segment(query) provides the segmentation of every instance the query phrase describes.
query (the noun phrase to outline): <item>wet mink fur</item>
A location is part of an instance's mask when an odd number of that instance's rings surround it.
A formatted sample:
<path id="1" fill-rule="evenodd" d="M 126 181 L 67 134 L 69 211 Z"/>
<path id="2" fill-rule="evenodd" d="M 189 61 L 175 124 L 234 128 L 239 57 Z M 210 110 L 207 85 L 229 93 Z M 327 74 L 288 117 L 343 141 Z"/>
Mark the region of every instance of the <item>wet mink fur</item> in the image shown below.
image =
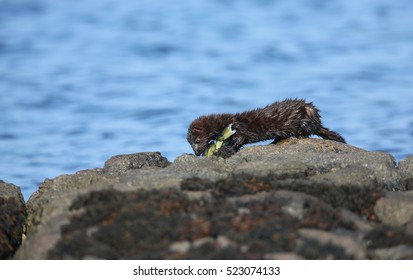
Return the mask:
<path id="1" fill-rule="evenodd" d="M 257 109 L 235 114 L 213 114 L 199 117 L 190 124 L 188 131 L 187 139 L 197 156 L 203 154 L 208 147 L 210 142 L 217 139 L 226 126 L 232 123 L 232 128 L 237 131 L 225 144 L 230 145 L 237 152 L 243 145 L 261 141 L 274 139 L 273 144 L 280 140 L 292 137 L 299 138 L 307 138 L 311 135 L 317 135 L 325 139 L 346 143 L 344 139 L 341 135 L 322 126 L 321 119 L 318 109 L 311 103 L 301 99 L 286 99 L 286 100 L 274 103 L 263 108 Z"/>

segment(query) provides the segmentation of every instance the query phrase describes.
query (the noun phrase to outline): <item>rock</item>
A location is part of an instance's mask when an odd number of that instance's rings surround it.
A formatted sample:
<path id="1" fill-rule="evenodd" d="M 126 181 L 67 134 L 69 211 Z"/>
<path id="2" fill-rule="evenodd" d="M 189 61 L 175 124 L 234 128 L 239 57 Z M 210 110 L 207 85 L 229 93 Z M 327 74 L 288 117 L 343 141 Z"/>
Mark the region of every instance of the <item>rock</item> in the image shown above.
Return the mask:
<path id="1" fill-rule="evenodd" d="M 413 155 L 409 157 L 400 161 L 398 165 L 398 170 L 400 174 L 400 179 L 401 189 L 404 190 L 413 190 Z"/>
<path id="2" fill-rule="evenodd" d="M 71 175 L 65 175 L 59 176 L 51 180 L 47 179 L 40 185 L 39 190 L 32 195 L 27 203 L 28 214 L 27 223 L 27 228 L 28 238 L 18 252 L 17 258 L 28 259 L 43 259 L 47 258 L 47 251 L 54 246 L 60 237 L 61 227 L 69 222 L 69 217 L 70 207 L 74 200 L 80 195 L 96 191 L 100 191 L 118 189 L 122 191 L 127 191 L 131 189 L 147 188 L 151 189 L 173 187 L 179 187 L 181 180 L 175 175 L 160 167 L 168 165 L 167 160 L 158 153 L 138 153 L 140 154 L 125 155 L 114 157 L 107 161 L 103 170 L 99 168 L 81 171 Z M 153 172 L 154 169 L 160 169 L 160 172 Z M 136 170 L 135 167 L 142 167 Z M 92 256 L 88 254 L 88 258 Z"/>
<path id="3" fill-rule="evenodd" d="M 408 223 L 405 225 L 404 226 L 405 229 L 408 233 L 413 235 L 413 223 L 409 222 L 411 223 Z"/>
<path id="4" fill-rule="evenodd" d="M 22 242 L 23 230 L 26 217 L 25 205 L 23 196 L 19 187 L 12 184 L 8 184 L 0 180 L 0 259 L 8 259 L 12 258 L 15 252 Z"/>
<path id="5" fill-rule="evenodd" d="M 191 242 L 187 241 L 178 241 L 180 242 L 175 242 L 169 245 L 169 249 L 173 252 L 177 252 L 183 254 L 187 252 L 188 252 L 191 247 Z"/>
<path id="6" fill-rule="evenodd" d="M 104 169 L 103 167 L 103 172 L 107 173 L 111 173 L 120 174 L 124 173 L 128 170 L 138 169 L 152 167 L 158 167 L 162 168 L 167 166 L 171 163 L 158 152 L 148 152 L 146 153 L 141 153 L 124 155 L 120 155 L 114 156 L 105 162 Z"/>
<path id="7" fill-rule="evenodd" d="M 192 246 L 193 244 L 194 248 L 198 248 L 205 245 L 206 244 L 210 244 L 214 242 L 214 238 L 210 237 L 203 237 L 205 238 L 201 238 L 194 240 Z"/>
<path id="8" fill-rule="evenodd" d="M 374 259 L 389 260 L 409 260 L 413 259 L 413 246 L 400 245 L 398 246 L 387 248 L 372 250 L 371 255 Z"/>
<path id="9" fill-rule="evenodd" d="M 30 232 L 41 222 L 45 213 L 49 214 L 56 209 L 60 207 L 58 204 L 69 205 L 70 201 L 80 193 L 96 190 L 118 188 L 127 191 L 132 183 L 134 188 L 138 185 L 145 187 L 152 187 L 156 186 L 161 187 L 165 184 L 176 184 L 176 177 L 171 176 L 165 172 L 161 174 L 151 170 L 156 167 L 162 169 L 169 164 L 166 158 L 162 157 L 160 153 L 136 153 L 138 154 L 123 155 L 115 156 L 106 161 L 104 169 L 98 168 L 80 171 L 74 174 L 68 175 L 61 175 L 51 180 L 47 179 L 40 185 L 39 190 L 32 194 L 27 203 L 28 214 L 27 225 L 27 231 Z M 61 202 L 66 201 L 66 203 Z"/>
<path id="10" fill-rule="evenodd" d="M 70 175 L 61 175 L 51 180 L 47 179 L 40 185 L 38 191 L 32 194 L 27 202 L 27 211 L 28 213 L 26 225 L 27 234 L 31 233 L 41 222 L 46 220 L 45 215 L 49 214 L 56 209 L 58 209 L 63 205 L 68 205 L 71 198 L 69 198 L 71 193 L 75 195 L 83 190 L 85 190 L 92 186 L 103 184 L 101 185 L 110 184 L 114 184 L 116 179 L 111 179 L 103 174 L 101 169 L 93 169 L 76 172 L 78 173 Z"/>
<path id="11" fill-rule="evenodd" d="M 406 190 L 409 164 L 402 161 L 397 168 L 394 159 L 390 154 L 367 151 L 340 143 L 318 139 L 289 139 L 274 145 L 248 147 L 225 159 L 220 157 L 198 158 L 192 155 L 182 155 L 171 164 L 159 153 L 143 153 L 111 157 L 102 168 L 86 170 L 45 181 L 28 201 L 27 238 L 15 254 L 14 259 L 307 259 L 363 259 L 390 256 L 394 258 L 408 258 L 413 241 L 413 226 L 410 222 L 409 192 L 391 192 L 391 190 Z M 395 208 L 397 202 L 402 209 Z"/>
<path id="12" fill-rule="evenodd" d="M 365 219 L 347 209 L 341 209 L 340 214 L 340 216 L 343 221 L 353 225 L 355 229 L 359 230 L 361 232 L 367 232 L 373 229 L 374 225 L 373 223 L 370 223 Z"/>
<path id="13" fill-rule="evenodd" d="M 379 219 L 384 223 L 393 226 L 402 227 L 412 223 L 413 226 L 413 191 L 407 191 L 405 192 L 386 192 L 384 197 L 380 198 L 375 205 L 374 210 Z"/>
<path id="14" fill-rule="evenodd" d="M 304 258 L 295 253 L 285 252 L 287 253 L 274 253 L 266 254 L 264 258 L 267 260 L 304 260 Z"/>
<path id="15" fill-rule="evenodd" d="M 320 246 L 331 246 L 336 247 L 337 251 L 341 250 L 343 253 L 342 257 L 345 259 L 365 259 L 366 257 L 365 251 L 362 244 L 349 232 L 341 233 L 329 232 L 311 229 L 300 229 L 300 234 L 303 238 L 312 240 L 320 244 Z M 334 259 L 337 257 L 327 255 L 325 258 L 330 259 L 330 258 Z M 309 249 L 307 248 L 303 248 L 300 250 L 306 251 Z M 303 242 L 303 244 L 308 244 L 308 243 Z M 304 245 L 302 246 L 308 246 Z"/>
<path id="16" fill-rule="evenodd" d="M 316 198 L 306 194 L 298 192 L 295 192 L 282 190 L 275 192 L 277 196 L 277 197 L 285 199 L 286 201 L 281 208 L 283 212 L 289 215 L 298 219 L 302 219 L 304 216 L 306 209 L 306 207 L 309 201 L 310 201 L 314 202 L 318 200 Z"/>
<path id="17" fill-rule="evenodd" d="M 382 249 L 394 247 L 402 245 L 413 246 L 413 235 L 405 230 L 404 228 L 390 226 L 385 224 L 377 224 L 374 228 L 364 235 L 363 236 L 363 241 L 367 248 L 370 254 L 378 249 Z"/>
<path id="18" fill-rule="evenodd" d="M 39 230 L 37 242 L 32 244 L 27 249 L 24 245 L 17 258 L 85 259 L 94 258 L 98 259 L 169 258 L 197 259 L 202 258 L 234 258 L 235 256 L 248 259 L 263 258 L 274 251 L 299 253 L 296 245 L 300 227 L 312 227 L 322 230 L 351 227 L 351 225 L 341 221 L 337 211 L 312 196 L 283 191 L 274 192 L 255 200 L 249 199 L 228 200 L 217 192 L 207 200 L 188 199 L 186 194 L 176 189 L 165 189 L 161 190 L 142 190 L 123 192 L 112 190 L 102 190 L 89 193 L 77 197 L 68 208 L 65 221 L 57 216 L 46 226 L 49 230 L 45 232 Z M 283 210 L 297 200 L 301 201 L 302 212 L 299 217 Z M 209 242 L 214 236 L 218 236 L 215 242 Z M 49 240 L 49 244 L 44 244 L 41 240 Z M 190 240 L 194 240 L 195 247 L 191 245 Z M 57 228 L 61 227 L 60 236 Z M 39 249 L 35 244 L 41 244 Z"/>
<path id="19" fill-rule="evenodd" d="M 172 165 L 170 165 L 167 169 L 177 173 L 182 174 L 182 178 L 190 178 L 194 177 L 208 180 L 212 181 L 216 181 L 227 177 L 228 173 L 227 167 L 224 160 L 220 158 L 215 157 L 207 158 L 198 158 L 193 155 L 186 154 L 176 158 Z"/>
<path id="20" fill-rule="evenodd" d="M 218 236 L 216 241 L 219 248 L 224 249 L 235 246 L 235 243 L 231 241 L 228 237 L 221 235 L 219 236 Z"/>
<path id="21" fill-rule="evenodd" d="M 365 186 L 371 186 L 372 182 L 379 189 L 386 188 L 390 190 L 399 189 L 398 175 L 396 168 L 395 159 L 389 154 L 378 152 L 368 152 L 358 148 L 333 141 L 327 141 L 319 139 L 287 139 L 276 145 L 259 146 L 249 147 L 242 150 L 227 160 L 227 164 L 235 175 L 249 174 L 255 176 L 264 176 L 269 175 L 276 179 L 282 179 L 291 178 L 295 179 L 323 174 L 331 174 L 325 178 L 320 178 L 337 184 L 341 182 L 335 178 L 340 177 L 342 182 L 341 185 L 348 184 L 348 177 L 346 172 L 340 173 L 341 170 L 351 170 L 350 177 L 357 176 L 363 180 L 361 182 L 353 179 L 352 183 L 356 183 L 360 185 L 363 181 Z"/>

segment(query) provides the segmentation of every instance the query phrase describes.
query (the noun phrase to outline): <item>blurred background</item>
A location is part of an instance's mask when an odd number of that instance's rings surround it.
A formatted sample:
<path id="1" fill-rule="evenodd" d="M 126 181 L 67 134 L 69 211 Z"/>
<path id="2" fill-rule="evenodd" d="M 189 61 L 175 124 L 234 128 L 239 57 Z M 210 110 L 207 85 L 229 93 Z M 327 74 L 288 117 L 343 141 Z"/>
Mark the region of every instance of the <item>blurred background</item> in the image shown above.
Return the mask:
<path id="1" fill-rule="evenodd" d="M 20 186 L 26 200 L 44 179 L 89 168 L 102 167 L 105 160 L 114 155 L 158 150 L 171 161 L 182 153 L 193 153 L 185 138 L 189 122 L 203 113 L 236 112 L 263 106 L 285 98 L 303 98 L 313 102 L 320 109 L 325 126 L 341 133 L 349 144 L 373 151 L 387 151 L 399 161 L 413 152 L 413 0 L 348 0 L 344 1 L 334 0 L 205 0 L 199 1 L 129 0 L 0 0 L 0 179 Z"/>

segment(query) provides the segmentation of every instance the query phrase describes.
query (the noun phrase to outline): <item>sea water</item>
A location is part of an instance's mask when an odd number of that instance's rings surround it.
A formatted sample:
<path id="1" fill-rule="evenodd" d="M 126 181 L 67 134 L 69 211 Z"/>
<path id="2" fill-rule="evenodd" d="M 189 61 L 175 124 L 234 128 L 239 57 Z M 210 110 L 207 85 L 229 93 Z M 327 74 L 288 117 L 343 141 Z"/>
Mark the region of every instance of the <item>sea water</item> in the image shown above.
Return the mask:
<path id="1" fill-rule="evenodd" d="M 187 127 L 194 118 L 203 114 L 241 111 L 264 106 L 275 101 L 287 98 L 302 98 L 313 102 L 320 109 L 324 125 L 342 134 L 349 144 L 368 150 L 390 152 L 398 161 L 413 153 L 413 1 L 357 0 L 298 0 L 202 0 L 198 1 L 128 0 L 0 0 L 0 179 L 20 186 L 26 200 L 44 179 L 89 168 L 102 167 L 105 160 L 114 155 L 158 150 L 171 161 L 181 154 L 193 152 L 186 140 Z"/>

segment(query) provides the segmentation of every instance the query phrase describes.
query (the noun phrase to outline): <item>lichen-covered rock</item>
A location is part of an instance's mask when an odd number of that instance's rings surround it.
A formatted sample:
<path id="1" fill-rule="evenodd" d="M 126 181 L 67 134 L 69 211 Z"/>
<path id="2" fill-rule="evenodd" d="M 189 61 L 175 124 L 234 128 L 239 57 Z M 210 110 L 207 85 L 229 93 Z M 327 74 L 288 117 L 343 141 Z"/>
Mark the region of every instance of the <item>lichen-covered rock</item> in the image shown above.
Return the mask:
<path id="1" fill-rule="evenodd" d="M 41 222 L 44 216 L 47 215 L 66 204 L 61 201 L 67 201 L 72 193 L 74 197 L 80 193 L 98 189 L 116 188 L 117 187 L 126 189 L 137 177 L 140 185 L 149 185 L 148 180 L 155 180 L 161 184 L 165 181 L 163 177 L 150 169 L 158 167 L 160 168 L 165 167 L 170 163 L 159 152 L 154 153 L 142 153 L 114 156 L 106 162 L 104 168 L 98 168 L 80 171 L 74 174 L 68 175 L 62 175 L 52 179 L 46 179 L 39 187 L 38 191 L 32 194 L 27 203 L 28 214 L 27 223 L 27 231 L 28 233 L 35 229 Z M 121 179 L 132 173 L 146 172 L 147 175 L 139 176 L 135 175 L 122 180 Z"/>
<path id="2" fill-rule="evenodd" d="M 377 249 L 370 252 L 371 258 L 375 259 L 388 260 L 412 260 L 413 258 L 413 246 L 402 245 L 398 245 L 398 246 Z"/>
<path id="3" fill-rule="evenodd" d="M 400 227 L 405 227 L 409 225 L 409 224 L 413 225 L 413 191 L 406 191 L 404 192 L 386 192 L 384 197 L 380 198 L 375 205 L 374 210 L 379 219 L 384 223 L 390 225 Z"/>
<path id="4" fill-rule="evenodd" d="M 69 223 L 62 226 L 62 235 L 57 243 L 48 251 L 47 258 L 56 259 L 208 259 L 240 258 L 245 259 L 265 258 L 266 255 L 278 252 L 294 252 L 306 256 L 306 252 L 301 252 L 302 246 L 297 243 L 301 236 L 300 229 L 309 227 L 321 230 L 333 230 L 341 228 L 351 230 L 353 225 L 341 219 L 338 211 L 314 197 L 291 193 L 269 192 L 264 199 L 252 199 L 227 200 L 234 195 L 225 197 L 217 192 L 208 200 L 190 200 L 181 192 L 177 190 L 145 191 L 141 190 L 132 192 L 104 191 L 93 192 L 77 198 L 69 208 Z M 291 201 L 296 195 L 302 202 L 302 213 L 298 216 L 285 211 L 285 207 L 291 207 Z M 362 253 L 350 251 L 350 254 L 342 255 L 341 249 L 331 255 L 332 258 L 361 258 Z M 316 247 L 320 254 L 326 250 L 325 255 L 330 254 L 327 244 L 324 249 Z M 326 244 L 330 242 L 331 237 L 327 237 Z M 303 240 L 307 244 L 311 241 Z M 349 241 L 342 246 L 348 245 Z"/>
<path id="5" fill-rule="evenodd" d="M 400 180 L 401 188 L 404 190 L 413 190 L 413 156 L 411 156 L 399 162 L 398 168 L 400 175 Z"/>
<path id="6" fill-rule="evenodd" d="M 204 158 L 198 158 L 193 155 L 185 154 L 177 158 L 167 169 L 175 172 L 181 174 L 183 178 L 195 177 L 209 180 L 214 181 L 228 177 L 228 169 L 226 163 L 223 159 L 218 157 Z"/>
<path id="7" fill-rule="evenodd" d="M 115 182 L 117 178 L 110 178 L 102 173 L 101 169 L 93 169 L 89 170 L 83 170 L 71 175 L 62 175 L 52 179 L 47 179 L 41 184 L 36 192 L 32 194 L 27 202 L 27 222 L 26 226 L 27 234 L 31 233 L 42 221 L 45 215 L 49 215 L 51 211 L 63 206 L 64 205 L 63 201 L 66 200 L 70 193 L 77 193 L 86 190 L 91 186 L 95 187 Z"/>
<path id="8" fill-rule="evenodd" d="M 276 145 L 259 146 L 249 147 L 242 150 L 227 160 L 227 164 L 230 170 L 235 174 L 249 174 L 255 176 L 263 176 L 270 175 L 277 179 L 293 178 L 293 179 L 316 176 L 322 174 L 330 174 L 328 179 L 332 184 L 347 185 L 349 179 L 355 176 L 359 177 L 351 183 L 360 185 L 362 183 L 366 186 L 370 186 L 373 182 L 377 188 L 393 190 L 400 189 L 395 160 L 390 154 L 379 152 L 369 152 L 346 144 L 318 139 L 287 139 Z M 344 169 L 347 174 L 350 169 L 353 175 L 343 174 L 339 172 Z"/>
<path id="9" fill-rule="evenodd" d="M 182 155 L 170 164 L 160 153 L 145 153 L 117 156 L 107 161 L 104 168 L 87 170 L 45 181 L 28 202 L 28 237 L 15 255 L 16 259 L 280 259 L 329 259 L 410 258 L 413 244 L 413 225 L 410 221 L 410 200 L 408 192 L 395 193 L 390 190 L 404 190 L 408 184 L 410 162 L 402 161 L 397 169 L 393 156 L 385 153 L 371 152 L 337 142 L 318 139 L 289 139 L 273 145 L 248 147 L 227 158 L 218 157 L 198 158 L 192 155 Z"/>
<path id="10" fill-rule="evenodd" d="M 145 153 L 141 153 L 122 155 L 113 156 L 113 157 L 106 161 L 102 172 L 110 173 L 114 173 L 119 174 L 124 173 L 128 170 L 138 169 L 152 167 L 160 167 L 162 168 L 167 166 L 171 163 L 158 152 L 149 152 Z"/>
<path id="11" fill-rule="evenodd" d="M 8 184 L 0 180 L 0 259 L 8 259 L 12 257 L 22 241 L 23 231 L 26 215 L 24 200 L 20 188 L 12 184 Z"/>
<path id="12" fill-rule="evenodd" d="M 302 244 L 299 245 L 304 248 L 298 249 L 304 251 L 309 251 L 309 248 L 304 246 L 308 246 L 308 241 L 311 241 L 317 243 L 322 247 L 328 246 L 335 247 L 337 251 L 341 251 L 342 257 L 345 259 L 366 259 L 366 253 L 363 245 L 359 237 L 358 238 L 356 233 L 346 230 L 339 230 L 331 232 L 314 229 L 301 229 L 299 232 L 301 237 L 307 240 L 307 243 L 300 240 Z M 338 258 L 332 254 L 329 257 L 328 253 L 324 256 L 318 252 L 314 252 L 315 254 L 310 258 L 315 259 L 329 259 L 329 258 L 333 259 Z"/>

